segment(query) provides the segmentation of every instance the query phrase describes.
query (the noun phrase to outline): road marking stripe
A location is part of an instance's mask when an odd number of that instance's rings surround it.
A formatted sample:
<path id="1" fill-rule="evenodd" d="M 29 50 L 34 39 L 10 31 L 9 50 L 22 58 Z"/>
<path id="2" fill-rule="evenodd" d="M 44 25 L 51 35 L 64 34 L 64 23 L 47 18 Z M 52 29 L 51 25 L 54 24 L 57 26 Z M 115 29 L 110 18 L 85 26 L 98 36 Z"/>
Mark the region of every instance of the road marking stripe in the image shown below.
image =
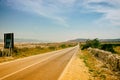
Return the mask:
<path id="1" fill-rule="evenodd" d="M 0 78 L 0 80 L 2 80 L 6 78 L 15 74 L 28 68 L 40 63 L 45 61 L 49 59 L 54 56 L 58 55 L 60 54 L 55 54 L 51 56 L 42 60 L 41 61 L 28 66 L 19 70 L 7 75 Z M 66 50 L 65 54 L 67 52 Z M 62 54 L 62 53 L 61 52 L 61 54 Z M 64 53 L 63 52 L 63 54 L 64 54 Z"/>
<path id="2" fill-rule="evenodd" d="M 0 67 L 2 65 L 9 64 L 10 63 L 19 61 L 31 58 L 33 57 L 45 55 L 55 53 L 61 51 L 62 52 L 64 50 L 69 49 L 71 48 L 67 48 L 65 49 L 59 50 L 48 52 L 44 54 L 41 54 L 30 56 L 22 58 L 21 58 L 11 61 L 0 63 Z"/>
<path id="3" fill-rule="evenodd" d="M 79 45 L 76 47 L 78 47 L 77 51 L 76 49 L 72 57 L 62 72 L 58 79 L 59 80 L 61 80 L 65 74 L 68 68 L 75 57 L 77 53 L 79 50 Z"/>

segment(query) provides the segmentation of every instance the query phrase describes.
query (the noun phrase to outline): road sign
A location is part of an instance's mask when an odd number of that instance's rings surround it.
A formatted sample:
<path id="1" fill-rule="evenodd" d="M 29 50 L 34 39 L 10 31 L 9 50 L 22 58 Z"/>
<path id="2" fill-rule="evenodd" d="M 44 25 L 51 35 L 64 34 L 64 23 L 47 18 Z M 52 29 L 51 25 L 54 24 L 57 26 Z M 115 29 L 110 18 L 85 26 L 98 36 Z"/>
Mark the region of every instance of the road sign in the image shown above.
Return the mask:
<path id="1" fill-rule="evenodd" d="M 5 33 L 4 36 L 4 48 L 14 48 L 14 33 Z"/>

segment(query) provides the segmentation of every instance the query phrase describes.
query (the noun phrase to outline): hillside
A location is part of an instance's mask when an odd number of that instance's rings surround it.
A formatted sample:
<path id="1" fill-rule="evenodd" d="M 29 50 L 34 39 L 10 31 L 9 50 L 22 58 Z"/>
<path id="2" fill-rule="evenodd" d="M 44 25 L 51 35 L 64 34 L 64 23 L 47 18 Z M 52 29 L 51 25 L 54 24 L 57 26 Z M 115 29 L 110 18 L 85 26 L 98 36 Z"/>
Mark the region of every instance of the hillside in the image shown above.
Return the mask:
<path id="1" fill-rule="evenodd" d="M 98 39 L 102 42 L 120 42 L 120 38 L 116 39 Z M 70 40 L 67 42 L 84 42 L 89 39 L 79 38 L 77 39 Z"/>

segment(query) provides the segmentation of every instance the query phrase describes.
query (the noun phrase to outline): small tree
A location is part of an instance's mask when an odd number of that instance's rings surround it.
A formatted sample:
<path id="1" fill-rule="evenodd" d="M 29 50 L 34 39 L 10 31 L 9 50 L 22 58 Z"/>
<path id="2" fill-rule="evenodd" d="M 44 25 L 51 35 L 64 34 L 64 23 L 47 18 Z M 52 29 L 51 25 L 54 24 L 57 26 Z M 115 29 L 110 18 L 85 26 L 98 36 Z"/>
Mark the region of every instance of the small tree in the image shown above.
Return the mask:
<path id="1" fill-rule="evenodd" d="M 66 46 L 67 45 L 63 44 L 59 46 L 62 48 L 66 48 Z"/>
<path id="2" fill-rule="evenodd" d="M 92 47 L 95 48 L 99 48 L 100 47 L 100 43 L 98 39 L 97 38 L 93 40 L 92 41 Z"/>
<path id="3" fill-rule="evenodd" d="M 85 49 L 90 47 L 95 48 L 99 48 L 100 47 L 100 43 L 98 39 L 96 38 L 97 39 L 89 40 L 90 39 L 87 40 L 85 46 L 84 44 L 82 49 Z"/>
<path id="4" fill-rule="evenodd" d="M 101 49 L 102 49 L 106 51 L 111 51 L 109 52 L 115 53 L 113 46 L 113 44 L 103 44 L 102 46 L 101 44 Z"/>

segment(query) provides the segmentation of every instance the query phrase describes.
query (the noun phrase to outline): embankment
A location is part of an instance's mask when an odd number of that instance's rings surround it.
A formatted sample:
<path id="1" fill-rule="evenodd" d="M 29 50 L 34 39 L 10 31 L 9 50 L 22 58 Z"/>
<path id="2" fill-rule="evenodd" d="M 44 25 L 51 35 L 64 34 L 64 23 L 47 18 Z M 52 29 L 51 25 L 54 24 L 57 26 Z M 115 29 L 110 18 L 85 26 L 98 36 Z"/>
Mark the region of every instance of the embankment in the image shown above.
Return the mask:
<path id="1" fill-rule="evenodd" d="M 110 52 L 102 50 L 90 48 L 88 48 L 88 51 L 97 58 L 101 60 L 101 61 L 105 63 L 110 70 L 117 71 L 117 72 L 120 71 L 120 56 L 116 54 L 113 54 Z"/>

